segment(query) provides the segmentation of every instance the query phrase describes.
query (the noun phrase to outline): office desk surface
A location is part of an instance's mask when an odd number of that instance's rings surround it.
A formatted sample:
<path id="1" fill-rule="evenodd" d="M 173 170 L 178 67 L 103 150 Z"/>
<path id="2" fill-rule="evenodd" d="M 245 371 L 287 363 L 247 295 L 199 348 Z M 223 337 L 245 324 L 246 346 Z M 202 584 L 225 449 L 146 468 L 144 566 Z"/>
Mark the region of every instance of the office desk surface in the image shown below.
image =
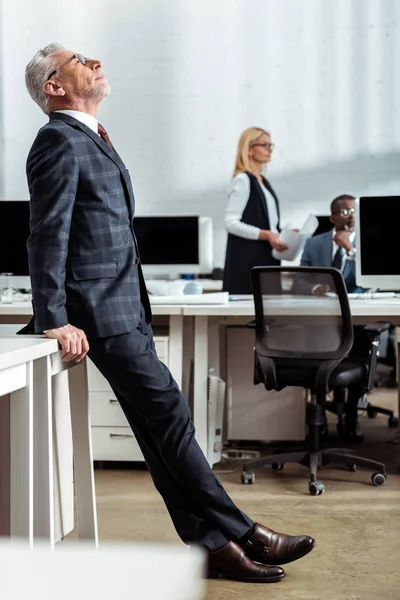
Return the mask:
<path id="1" fill-rule="evenodd" d="M 20 338 L 15 337 L 0 337 L 0 370 L 41 358 L 49 355 L 58 351 L 58 344 L 56 340 L 49 339 L 42 337 L 41 338 L 35 337 L 28 339 L 24 336 Z"/>
<path id="2" fill-rule="evenodd" d="M 285 297 L 281 300 L 277 300 L 268 302 L 266 312 L 283 315 L 299 315 L 328 314 L 332 314 L 332 311 L 337 312 L 337 303 L 334 299 L 311 297 L 304 298 L 296 297 Z M 182 305 L 184 316 L 254 316 L 254 303 L 251 296 L 243 296 L 229 302 L 229 304 L 219 305 Z M 377 300 L 360 300 L 350 300 L 351 313 L 353 317 L 358 317 L 367 318 L 373 320 L 386 318 L 396 324 L 400 322 L 400 304 L 391 304 Z"/>
<path id="3" fill-rule="evenodd" d="M 14 315 L 23 316 L 25 315 L 30 316 L 33 314 L 32 307 L 30 300 L 29 301 L 10 304 L 0 303 L 0 315 Z M 168 305 L 167 303 L 164 305 L 156 305 L 152 306 L 152 311 L 154 315 L 182 315 L 182 310 L 181 306 L 177 305 Z"/>
<path id="4" fill-rule="evenodd" d="M 214 304 L 188 305 L 183 302 L 179 305 L 158 304 L 152 306 L 153 315 L 216 316 L 254 316 L 254 304 L 251 296 L 238 296 L 227 304 Z M 310 298 L 290 297 L 286 296 L 281 300 L 277 300 L 268 304 L 268 308 L 276 314 L 313 315 L 315 310 L 320 314 L 331 314 L 332 309 L 336 311 L 337 304 L 334 300 L 326 298 Z M 400 304 L 391 304 L 384 301 L 351 299 L 350 304 L 352 316 L 373 319 L 386 318 L 396 324 L 400 324 Z M 12 304 L 0 304 L 0 315 L 32 315 L 32 307 L 30 301 Z"/>

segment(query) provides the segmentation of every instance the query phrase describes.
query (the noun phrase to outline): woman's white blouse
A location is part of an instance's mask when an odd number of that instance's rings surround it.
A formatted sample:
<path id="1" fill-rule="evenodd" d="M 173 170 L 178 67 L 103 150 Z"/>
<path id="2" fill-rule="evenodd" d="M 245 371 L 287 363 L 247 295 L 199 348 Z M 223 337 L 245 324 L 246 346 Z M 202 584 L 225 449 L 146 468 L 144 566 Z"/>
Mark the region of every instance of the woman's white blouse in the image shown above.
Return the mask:
<path id="1" fill-rule="evenodd" d="M 225 212 L 225 217 L 224 221 L 227 232 L 240 237 L 252 240 L 257 240 L 261 229 L 241 221 L 242 216 L 250 195 L 250 179 L 246 173 L 239 173 L 232 179 L 228 193 L 228 201 Z M 278 220 L 278 213 L 275 200 L 271 193 L 267 190 L 263 184 L 260 184 L 264 194 L 270 223 L 270 231 L 277 232 Z"/>

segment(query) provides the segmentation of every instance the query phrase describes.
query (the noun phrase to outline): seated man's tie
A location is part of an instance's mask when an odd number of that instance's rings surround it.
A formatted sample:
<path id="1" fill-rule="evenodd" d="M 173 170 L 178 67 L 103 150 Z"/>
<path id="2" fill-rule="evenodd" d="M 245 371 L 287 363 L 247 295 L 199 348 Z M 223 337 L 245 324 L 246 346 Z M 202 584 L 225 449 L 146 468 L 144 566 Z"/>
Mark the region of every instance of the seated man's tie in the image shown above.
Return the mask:
<path id="1" fill-rule="evenodd" d="M 333 267 L 341 271 L 343 270 L 343 266 L 344 250 L 342 247 L 338 247 L 338 248 L 333 258 L 332 264 L 332 268 Z"/>

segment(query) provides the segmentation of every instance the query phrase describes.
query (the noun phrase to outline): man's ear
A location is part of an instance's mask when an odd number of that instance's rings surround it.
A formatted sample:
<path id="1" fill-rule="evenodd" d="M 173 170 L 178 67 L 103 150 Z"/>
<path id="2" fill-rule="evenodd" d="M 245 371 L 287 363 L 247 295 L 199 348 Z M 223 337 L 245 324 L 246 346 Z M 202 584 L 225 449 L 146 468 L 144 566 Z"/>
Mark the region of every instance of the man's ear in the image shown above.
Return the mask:
<path id="1" fill-rule="evenodd" d="M 333 215 L 330 215 L 329 219 L 331 223 L 335 224 L 334 223 L 334 220 Z"/>
<path id="2" fill-rule="evenodd" d="M 45 82 L 43 86 L 43 90 L 47 95 L 52 96 L 64 96 L 66 91 L 62 88 L 63 87 L 53 80 L 49 80 Z"/>

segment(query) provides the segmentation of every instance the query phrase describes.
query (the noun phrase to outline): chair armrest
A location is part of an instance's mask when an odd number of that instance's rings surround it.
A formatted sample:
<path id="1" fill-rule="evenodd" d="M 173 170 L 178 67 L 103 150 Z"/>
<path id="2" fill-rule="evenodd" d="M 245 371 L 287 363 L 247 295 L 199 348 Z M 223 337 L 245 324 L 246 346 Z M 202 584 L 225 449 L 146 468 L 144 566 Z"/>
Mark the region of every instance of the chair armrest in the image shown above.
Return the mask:
<path id="1" fill-rule="evenodd" d="M 256 329 L 256 320 L 253 320 L 247 323 L 246 324 L 246 328 L 252 329 Z"/>
<path id="2" fill-rule="evenodd" d="M 391 326 L 391 324 L 387 322 L 376 322 L 368 324 L 364 328 L 364 329 L 367 333 L 379 336 L 382 333 L 389 330 Z"/>

